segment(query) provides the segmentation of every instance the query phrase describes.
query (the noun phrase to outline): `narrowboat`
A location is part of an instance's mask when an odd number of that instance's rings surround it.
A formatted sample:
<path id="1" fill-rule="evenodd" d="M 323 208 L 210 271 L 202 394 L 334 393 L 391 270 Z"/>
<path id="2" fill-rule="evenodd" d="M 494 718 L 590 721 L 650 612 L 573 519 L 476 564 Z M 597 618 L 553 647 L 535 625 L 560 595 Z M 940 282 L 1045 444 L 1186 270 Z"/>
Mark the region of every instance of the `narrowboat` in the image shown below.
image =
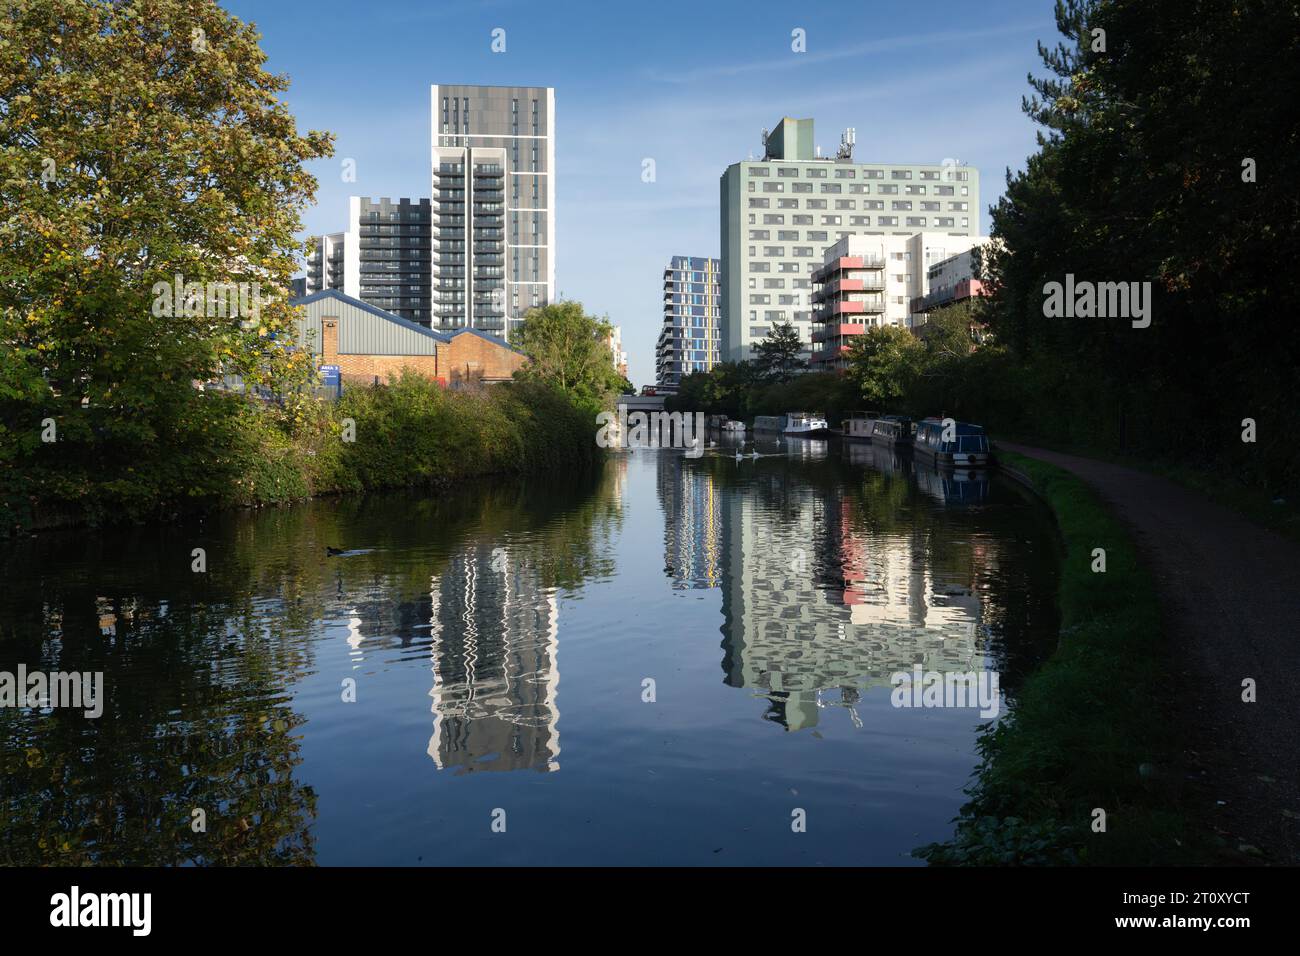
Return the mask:
<path id="1" fill-rule="evenodd" d="M 871 440 L 875 443 L 890 446 L 911 446 L 913 441 L 913 424 L 911 419 L 901 416 L 887 415 L 874 421 L 872 425 Z"/>
<path id="2" fill-rule="evenodd" d="M 985 466 L 989 463 L 989 443 L 983 428 L 974 424 L 930 417 L 919 422 L 913 447 L 916 454 L 933 459 L 938 464 L 969 468 Z"/>
<path id="3" fill-rule="evenodd" d="M 880 418 L 880 413 L 873 411 L 854 411 L 848 413 L 848 417 L 843 419 L 841 433 L 843 438 L 847 440 L 870 442 L 872 433 L 872 427 L 875 421 Z"/>

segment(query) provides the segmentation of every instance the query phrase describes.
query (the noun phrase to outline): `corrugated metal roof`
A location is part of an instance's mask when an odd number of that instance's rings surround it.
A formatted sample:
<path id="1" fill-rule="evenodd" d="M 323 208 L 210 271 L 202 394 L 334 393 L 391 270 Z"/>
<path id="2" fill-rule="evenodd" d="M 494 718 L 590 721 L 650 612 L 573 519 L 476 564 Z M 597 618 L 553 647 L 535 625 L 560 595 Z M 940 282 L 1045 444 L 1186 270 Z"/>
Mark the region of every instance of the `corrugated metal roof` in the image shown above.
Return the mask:
<path id="1" fill-rule="evenodd" d="M 312 351 L 319 355 L 322 350 L 321 321 L 326 318 L 337 318 L 339 322 L 338 354 L 389 355 L 435 355 L 438 344 L 450 343 L 449 337 L 345 295 L 337 290 L 323 290 L 309 296 L 291 300 L 289 304 L 300 307 L 297 324 L 299 341 L 305 341 L 304 336 L 309 336 Z"/>

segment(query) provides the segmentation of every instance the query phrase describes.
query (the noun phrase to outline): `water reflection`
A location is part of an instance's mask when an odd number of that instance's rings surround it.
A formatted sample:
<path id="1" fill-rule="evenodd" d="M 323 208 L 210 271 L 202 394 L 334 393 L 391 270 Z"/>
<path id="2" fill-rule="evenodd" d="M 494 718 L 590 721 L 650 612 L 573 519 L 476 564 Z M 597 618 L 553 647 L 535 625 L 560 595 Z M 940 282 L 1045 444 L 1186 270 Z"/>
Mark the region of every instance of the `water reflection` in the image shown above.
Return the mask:
<path id="1" fill-rule="evenodd" d="M 666 569 L 677 587 L 720 587 L 722 594 L 722 667 L 727 685 L 748 689 L 769 702 L 765 718 L 792 730 L 815 727 L 824 707 L 845 707 L 853 724 L 861 722 L 854 707 L 867 689 L 890 686 L 892 674 L 914 669 L 945 672 L 1017 667 L 1016 655 L 997 655 L 1008 634 L 991 634 L 988 603 L 1003 599 L 988 583 L 999 574 L 1004 543 L 951 525 L 943 510 L 988 500 L 990 485 L 988 473 L 944 474 L 915 465 L 908 454 L 860 443 L 840 445 L 850 480 L 841 461 L 828 461 L 827 441 L 772 437 L 754 443 L 762 457 L 732 463 L 730 447 L 699 460 L 665 456 L 659 463 L 659 492 L 666 518 Z M 1012 620 L 1009 635 L 1026 651 L 1021 636 L 1029 622 Z M 1000 631 L 1008 631 L 1004 606 L 990 609 Z M 717 553 L 719 562 L 700 561 Z"/>
<path id="2" fill-rule="evenodd" d="M 864 843 L 894 863 L 901 849 L 944 836 L 973 763 L 974 715 L 899 714 L 887 705 L 893 671 L 999 669 L 1008 691 L 1055 634 L 1055 583 L 1042 522 L 1015 488 L 980 476 L 929 475 L 888 450 L 823 441 L 715 437 L 718 444 L 697 460 L 669 451 L 617 455 L 593 478 L 480 486 L 433 495 L 379 495 L 109 534 L 51 535 L 0 549 L 0 669 L 104 670 L 108 695 L 103 719 L 0 708 L 0 863 L 274 863 L 509 862 L 716 862 L 717 830 L 737 824 L 727 850 L 759 862 L 799 861 L 778 843 L 742 837 L 789 816 L 775 794 L 832 781 L 816 798 L 825 824 L 807 843 L 831 861 L 850 862 L 836 833 L 880 825 Z M 489 806 L 515 806 L 519 840 L 482 843 L 468 835 Z M 639 695 L 646 674 L 659 677 L 660 702 L 650 707 Z M 192 548 L 207 549 L 208 573 L 190 571 Z M 207 811 L 207 833 L 191 830 L 193 809 Z M 345 682 L 355 682 L 357 704 L 343 701 Z"/>
<path id="3" fill-rule="evenodd" d="M 77 712 L 0 708 L 0 864 L 301 864 L 315 861 L 316 791 L 297 777 L 307 723 L 294 690 L 319 672 L 329 673 L 312 719 L 323 726 L 363 719 L 339 694 L 340 677 L 371 683 L 418 660 L 428 667 L 434 726 L 426 748 L 435 768 L 467 771 L 558 768 L 558 596 L 614 570 L 608 549 L 620 526 L 622 471 L 616 464 L 592 482 L 481 488 L 433 499 L 410 496 L 318 502 L 285 511 L 98 535 L 50 535 L 0 552 L 0 571 L 11 584 L 0 598 L 0 670 L 104 671 L 108 704 L 101 720 L 86 720 Z M 192 573 L 189 554 L 194 545 L 207 549 L 209 574 Z M 325 558 L 325 544 L 356 546 L 350 557 Z M 192 827 L 194 810 L 204 811 L 206 830 Z"/>
<path id="4" fill-rule="evenodd" d="M 483 544 L 455 555 L 431 586 L 431 661 L 434 728 L 427 751 L 439 769 L 454 767 L 460 772 L 526 769 L 559 770 L 558 650 L 559 612 L 555 591 L 545 587 L 525 556 Z"/>

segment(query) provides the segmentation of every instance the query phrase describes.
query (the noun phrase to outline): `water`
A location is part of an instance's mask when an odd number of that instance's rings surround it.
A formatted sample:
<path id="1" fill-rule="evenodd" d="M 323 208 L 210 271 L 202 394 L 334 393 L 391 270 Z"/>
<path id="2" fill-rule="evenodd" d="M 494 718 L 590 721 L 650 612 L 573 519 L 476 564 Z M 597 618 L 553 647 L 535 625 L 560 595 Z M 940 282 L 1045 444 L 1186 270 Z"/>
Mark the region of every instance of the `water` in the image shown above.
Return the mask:
<path id="1" fill-rule="evenodd" d="M 1043 508 L 1005 479 L 956 481 L 867 445 L 798 440 L 762 443 L 766 456 L 737 463 L 725 446 L 692 461 L 677 452 L 644 450 L 615 458 L 593 479 L 481 485 L 437 498 L 402 493 L 333 500 L 165 526 L 37 537 L 0 550 L 0 670 L 104 671 L 105 711 L 96 721 L 68 709 L 0 709 L 0 863 L 637 864 L 908 864 L 913 847 L 948 836 L 976 761 L 978 710 L 893 708 L 889 676 L 896 671 L 996 669 L 1011 703 L 1021 678 L 1055 646 L 1056 543 Z M 207 572 L 193 572 L 194 548 L 205 550 Z"/>

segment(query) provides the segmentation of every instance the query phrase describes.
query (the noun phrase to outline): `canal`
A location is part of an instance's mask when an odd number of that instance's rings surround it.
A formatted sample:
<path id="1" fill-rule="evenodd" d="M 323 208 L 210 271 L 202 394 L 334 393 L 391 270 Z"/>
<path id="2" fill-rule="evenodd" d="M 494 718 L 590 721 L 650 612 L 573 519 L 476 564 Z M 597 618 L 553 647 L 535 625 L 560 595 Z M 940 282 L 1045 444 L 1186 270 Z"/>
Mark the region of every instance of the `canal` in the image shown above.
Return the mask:
<path id="1" fill-rule="evenodd" d="M 997 672 L 1004 715 L 1025 675 L 1056 646 L 1058 556 L 1049 513 L 1006 478 L 946 478 L 883 449 L 831 441 L 771 440 L 740 462 L 724 443 L 695 459 L 668 450 L 615 455 L 591 478 L 483 484 L 440 496 L 393 494 L 333 499 L 159 526 L 44 535 L 0 546 L 0 670 L 103 672 L 103 716 L 59 708 L 0 708 L 0 864 L 46 863 L 912 865 L 911 849 L 947 837 L 975 765 L 978 731 L 992 719 L 969 707 L 894 707 L 890 676 L 900 672 Z"/>

